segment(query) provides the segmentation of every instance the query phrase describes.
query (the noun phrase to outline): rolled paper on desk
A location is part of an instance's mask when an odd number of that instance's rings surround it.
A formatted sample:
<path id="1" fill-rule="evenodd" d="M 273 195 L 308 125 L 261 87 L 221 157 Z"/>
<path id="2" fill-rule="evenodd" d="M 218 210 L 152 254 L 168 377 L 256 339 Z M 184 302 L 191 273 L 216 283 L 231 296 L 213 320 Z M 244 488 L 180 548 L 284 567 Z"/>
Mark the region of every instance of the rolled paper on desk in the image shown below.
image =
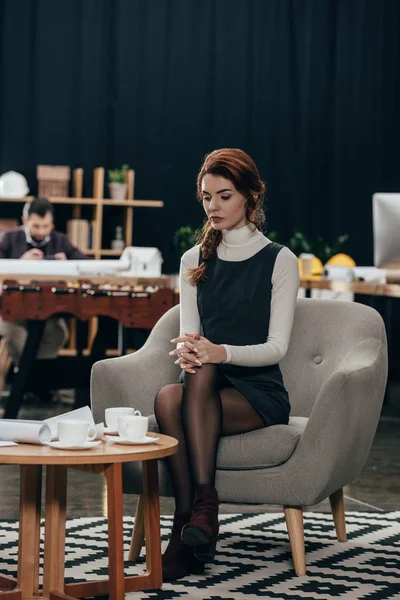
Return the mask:
<path id="1" fill-rule="evenodd" d="M 42 421 L 26 420 L 0 419 L 0 440 L 7 442 L 38 444 L 43 444 L 51 440 L 51 431 L 49 426 Z"/>
<path id="2" fill-rule="evenodd" d="M 386 284 L 386 270 L 374 267 L 346 267 L 334 265 L 325 265 L 324 270 L 324 278 L 329 280 L 350 282 L 355 281 L 360 281 L 373 282 L 377 284 Z"/>
<path id="3" fill-rule="evenodd" d="M 104 424 L 102 423 L 95 425 L 92 412 L 89 407 L 82 407 L 82 408 L 50 418 L 44 421 L 9 419 L 0 419 L 0 442 L 9 442 L 38 444 L 43 444 L 57 438 L 57 421 L 71 418 L 79 420 L 87 421 L 96 428 L 96 439 L 102 439 L 104 432 Z"/>
<path id="4" fill-rule="evenodd" d="M 0 259 L 0 275 L 10 274 L 45 275 L 55 275 L 60 277 L 70 275 L 74 276 L 85 275 L 112 275 L 121 272 L 130 272 L 130 261 L 127 258 L 118 260 L 68 260 L 62 261 L 52 260 L 48 261 L 40 260 L 22 261 L 18 259 Z"/>
<path id="5" fill-rule="evenodd" d="M 354 280 L 354 273 L 352 268 L 340 266 L 332 265 L 325 265 L 323 274 L 325 279 L 331 280 L 340 281 L 350 282 Z"/>

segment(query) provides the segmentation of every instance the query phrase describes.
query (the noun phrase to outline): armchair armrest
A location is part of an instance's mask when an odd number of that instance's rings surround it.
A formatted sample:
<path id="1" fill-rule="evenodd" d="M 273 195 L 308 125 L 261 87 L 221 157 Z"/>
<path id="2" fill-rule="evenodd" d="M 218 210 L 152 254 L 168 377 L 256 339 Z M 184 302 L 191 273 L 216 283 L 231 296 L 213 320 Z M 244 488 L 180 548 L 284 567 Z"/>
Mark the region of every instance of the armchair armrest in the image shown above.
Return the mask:
<path id="1" fill-rule="evenodd" d="M 139 410 L 145 415 L 154 414 L 154 400 L 157 393 L 162 386 L 177 381 L 180 371 L 179 367 L 175 365 L 164 349 L 146 344 L 142 349 L 135 353 L 121 357 L 103 360 L 98 362 L 93 365 L 91 376 L 91 403 L 95 421 L 104 420 L 104 409 L 113 406 L 131 406 Z"/>
<path id="2" fill-rule="evenodd" d="M 301 505 L 313 505 L 353 480 L 359 475 L 368 456 L 378 422 L 384 395 L 387 376 L 387 350 L 385 329 L 382 323 L 380 340 L 372 339 L 366 340 L 353 348 L 349 353 L 345 355 L 338 368 L 328 379 L 320 391 L 303 434 L 293 455 L 283 466 L 283 472 L 289 486 L 298 498 Z"/>
<path id="3" fill-rule="evenodd" d="M 154 413 L 154 400 L 157 393 L 162 386 L 177 381 L 181 369 L 174 363 L 173 358 L 168 355 L 171 345 L 170 340 L 178 335 L 179 327 L 179 306 L 175 306 L 164 314 L 156 324 L 144 346 L 133 354 L 121 357 L 99 361 L 93 365 L 91 376 L 91 405 L 96 420 L 104 420 L 104 409 L 113 406 L 131 406 L 139 410 L 146 416 Z"/>

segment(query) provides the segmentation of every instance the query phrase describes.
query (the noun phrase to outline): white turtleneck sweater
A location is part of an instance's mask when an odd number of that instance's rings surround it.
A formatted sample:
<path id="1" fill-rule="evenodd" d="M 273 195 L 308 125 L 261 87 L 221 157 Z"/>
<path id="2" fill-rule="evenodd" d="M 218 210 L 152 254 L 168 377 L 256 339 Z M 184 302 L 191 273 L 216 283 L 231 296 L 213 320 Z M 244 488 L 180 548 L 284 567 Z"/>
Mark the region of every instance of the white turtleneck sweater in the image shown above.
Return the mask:
<path id="1" fill-rule="evenodd" d="M 299 274 L 297 257 L 285 246 L 278 254 L 275 263 L 272 276 L 272 289 L 269 330 L 267 339 L 262 344 L 239 346 L 223 344 L 226 350 L 227 356 L 226 363 L 235 365 L 252 367 L 272 365 L 280 362 L 286 354 L 290 338 L 299 284 Z M 198 333 L 203 335 L 197 303 L 197 286 L 191 284 L 186 275 L 187 269 L 198 267 L 199 255 L 199 245 L 195 245 L 182 256 L 179 276 L 180 284 L 180 335 L 187 333 Z M 223 238 L 217 250 L 218 257 L 225 261 L 241 261 L 250 258 L 271 242 L 252 223 L 238 229 L 232 230 L 222 230 Z"/>

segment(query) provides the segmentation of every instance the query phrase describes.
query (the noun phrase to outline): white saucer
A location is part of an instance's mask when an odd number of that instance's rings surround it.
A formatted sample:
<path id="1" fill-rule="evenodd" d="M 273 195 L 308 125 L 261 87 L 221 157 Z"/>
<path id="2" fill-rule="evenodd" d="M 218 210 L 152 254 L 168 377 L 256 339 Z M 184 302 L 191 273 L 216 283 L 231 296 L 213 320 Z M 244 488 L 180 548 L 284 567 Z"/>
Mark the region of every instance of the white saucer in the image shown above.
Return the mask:
<path id="1" fill-rule="evenodd" d="M 118 430 L 115 430 L 110 427 L 106 427 L 105 425 L 104 429 L 104 433 L 107 434 L 113 434 L 117 435 L 118 434 Z"/>
<path id="2" fill-rule="evenodd" d="M 101 443 L 100 439 L 99 441 L 88 441 L 86 442 L 82 445 L 76 445 L 74 446 L 61 444 L 61 442 L 59 441 L 54 441 L 46 442 L 46 444 L 52 447 L 52 448 L 66 450 L 81 450 L 90 449 L 97 446 Z"/>
<path id="3" fill-rule="evenodd" d="M 106 439 L 110 441 L 118 444 L 133 445 L 140 445 L 153 443 L 158 441 L 160 437 L 155 437 L 145 436 L 142 440 L 138 441 L 135 441 L 123 438 L 120 436 L 109 436 L 105 435 Z"/>

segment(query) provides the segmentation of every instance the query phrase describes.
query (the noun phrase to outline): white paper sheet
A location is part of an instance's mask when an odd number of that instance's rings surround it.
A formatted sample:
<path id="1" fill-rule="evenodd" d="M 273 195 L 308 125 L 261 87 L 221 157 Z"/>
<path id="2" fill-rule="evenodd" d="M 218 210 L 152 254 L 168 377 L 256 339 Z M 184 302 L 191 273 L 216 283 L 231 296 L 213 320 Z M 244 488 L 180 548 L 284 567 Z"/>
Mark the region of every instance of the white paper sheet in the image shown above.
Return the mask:
<path id="1" fill-rule="evenodd" d="M 104 434 L 104 423 L 95 424 L 93 416 L 91 409 L 87 406 L 81 408 L 49 418 L 43 421 L 50 429 L 51 433 L 51 440 L 57 439 L 57 422 L 61 420 L 69 420 L 69 419 L 85 421 L 89 422 L 89 424 L 96 427 L 96 439 L 101 439 Z"/>

